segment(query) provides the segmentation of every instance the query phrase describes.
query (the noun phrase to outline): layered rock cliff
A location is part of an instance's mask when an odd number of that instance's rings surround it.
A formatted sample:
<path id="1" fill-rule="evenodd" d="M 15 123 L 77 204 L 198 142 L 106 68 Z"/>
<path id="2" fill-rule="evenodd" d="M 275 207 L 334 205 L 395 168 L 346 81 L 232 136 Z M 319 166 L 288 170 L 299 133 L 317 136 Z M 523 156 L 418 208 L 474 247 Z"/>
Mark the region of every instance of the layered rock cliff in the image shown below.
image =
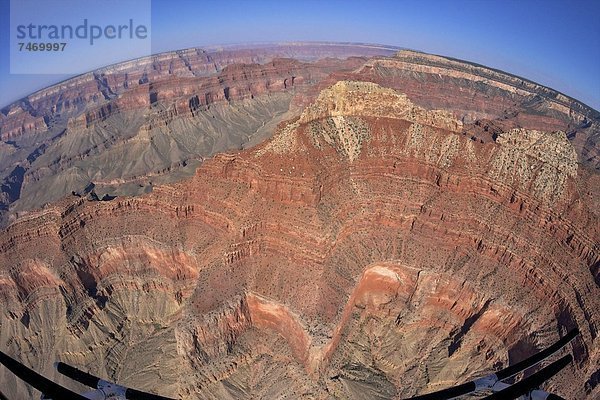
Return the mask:
<path id="1" fill-rule="evenodd" d="M 411 72 L 396 59 L 374 59 L 350 72 L 337 71 L 291 101 L 308 105 L 278 125 L 272 138 L 250 149 L 219 154 L 204 161 L 192 177 L 177 184 L 156 185 L 151 193 L 99 202 L 71 196 L 21 216 L 0 234 L 0 297 L 2 304 L 0 347 L 36 369 L 56 377 L 50 365 L 58 359 L 127 385 L 180 398 L 403 398 L 460 383 L 521 360 L 548 345 L 574 326 L 583 332 L 569 347 L 576 361 L 543 387 L 569 399 L 599 396 L 598 310 L 600 306 L 600 224 L 598 203 L 598 169 L 582 154 L 593 152 L 595 119 L 587 126 L 572 127 L 584 109 L 567 114 L 523 107 L 518 115 L 505 116 L 497 102 L 518 100 L 492 80 L 479 90 L 473 80 L 450 76 L 429 77 L 432 71 Z M 8 395 L 25 396 L 28 389 L 3 369 L 0 378 L 14 388 Z M 482 108 L 451 84 L 467 91 L 496 93 Z M 592 137 L 579 147 L 574 137 Z M 389 61 L 386 71 L 371 65 Z"/>

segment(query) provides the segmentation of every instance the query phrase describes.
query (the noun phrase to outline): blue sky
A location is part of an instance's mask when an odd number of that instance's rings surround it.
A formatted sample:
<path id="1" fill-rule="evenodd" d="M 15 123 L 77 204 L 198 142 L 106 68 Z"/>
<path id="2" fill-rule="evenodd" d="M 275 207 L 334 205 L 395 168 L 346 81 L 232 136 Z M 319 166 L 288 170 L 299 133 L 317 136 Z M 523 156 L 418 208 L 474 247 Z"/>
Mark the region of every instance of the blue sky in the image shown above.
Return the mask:
<path id="1" fill-rule="evenodd" d="M 152 0 L 151 19 L 152 53 L 195 46 L 268 41 L 347 41 L 378 43 L 400 46 L 469 60 L 525 77 L 556 89 L 600 110 L 600 0 L 576 0 L 567 1 L 541 0 L 427 0 L 355 1 L 351 0 L 239 1 Z M 0 107 L 32 92 L 69 76 L 65 75 L 26 75 L 10 74 L 9 40 L 10 26 L 9 0 L 0 0 Z M 126 58 L 110 59 L 107 53 L 99 51 L 85 58 L 91 69 Z M 115 2 L 108 0 L 106 10 L 112 10 Z M 97 7 L 91 12 L 103 14 L 102 8 Z"/>

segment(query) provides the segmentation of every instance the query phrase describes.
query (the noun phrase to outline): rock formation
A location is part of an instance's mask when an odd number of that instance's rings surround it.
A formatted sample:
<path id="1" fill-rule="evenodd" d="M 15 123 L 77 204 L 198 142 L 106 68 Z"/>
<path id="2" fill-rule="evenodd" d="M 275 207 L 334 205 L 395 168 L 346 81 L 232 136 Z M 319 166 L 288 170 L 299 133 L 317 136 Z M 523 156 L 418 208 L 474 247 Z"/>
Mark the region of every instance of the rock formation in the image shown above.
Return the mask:
<path id="1" fill-rule="evenodd" d="M 599 113 L 557 92 L 503 73 L 459 61 L 404 51 L 396 57 L 323 61 L 329 69 L 289 60 L 224 68 L 213 82 L 247 79 L 259 87 L 272 76 L 290 105 L 269 138 L 247 149 L 221 152 L 205 159 L 186 180 L 154 186 L 152 192 L 100 201 L 70 195 L 37 209 L 22 213 L 0 235 L 0 348 L 47 375 L 67 384 L 50 368 L 57 359 L 123 384 L 177 398 L 228 399 L 249 398 L 404 398 L 466 381 L 524 359 L 577 325 L 582 334 L 569 347 L 576 361 L 543 387 L 569 399 L 599 396 L 598 310 L 600 306 L 600 246 L 598 143 Z M 9 397 L 28 397 L 28 388 L 0 368 L 0 380 L 7 383 Z M 193 99 L 188 114 L 213 104 L 179 83 L 175 88 Z M 285 78 L 303 76 L 303 89 L 286 94 Z M 139 115 L 140 125 L 153 126 L 157 113 Z M 226 96 L 248 96 L 240 88 Z"/>

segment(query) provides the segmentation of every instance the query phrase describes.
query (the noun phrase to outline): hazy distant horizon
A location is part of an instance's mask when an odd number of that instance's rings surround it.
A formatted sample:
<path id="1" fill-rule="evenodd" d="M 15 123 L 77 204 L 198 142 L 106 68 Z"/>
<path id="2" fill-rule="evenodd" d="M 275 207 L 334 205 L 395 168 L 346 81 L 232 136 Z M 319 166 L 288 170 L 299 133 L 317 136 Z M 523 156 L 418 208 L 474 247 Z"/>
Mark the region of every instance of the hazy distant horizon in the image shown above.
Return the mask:
<path id="1" fill-rule="evenodd" d="M 64 78 L 54 81 L 50 78 L 49 83 L 14 99 L 5 104 L 0 104 L 0 110 L 6 109 L 5 108 L 38 92 L 61 83 L 82 75 L 134 60 L 157 56 L 161 54 L 192 49 L 201 49 L 207 51 L 216 51 L 221 48 L 230 50 L 240 48 L 259 48 L 262 46 L 270 46 L 294 44 L 307 44 L 316 45 L 320 44 L 335 45 L 347 45 L 358 46 L 379 47 L 391 50 L 408 50 L 426 53 L 427 54 L 433 54 L 424 52 L 418 49 L 413 49 L 397 46 L 378 43 L 350 42 L 303 41 L 275 41 L 273 42 L 257 42 L 237 43 L 215 44 L 174 49 L 152 54 L 148 56 L 125 59 L 116 63 L 107 64 L 80 74 L 65 75 Z M 566 93 L 561 92 L 565 95 L 572 97 L 584 104 L 600 112 L 600 110 Z M 502 71 L 506 73 L 517 76 L 509 71 Z M 483 65 L 486 67 L 495 69 L 493 66 Z M 530 80 L 528 77 L 523 76 L 518 77 Z M 436 55 L 451 57 L 443 54 L 434 54 Z M 558 89 L 550 87 L 550 89 L 556 90 L 560 92 Z M 462 60 L 469 62 L 471 60 Z M 56 75 L 47 75 L 53 77 Z"/>
<path id="2" fill-rule="evenodd" d="M 233 0 L 226 8 L 210 2 L 181 0 L 169 2 L 152 0 L 152 54 L 194 47 L 202 48 L 253 43 L 302 42 L 369 43 L 416 50 L 469 61 L 525 78 L 563 93 L 600 111 L 600 22 L 589 16 L 600 15 L 600 2 L 587 0 L 574 2 L 529 0 L 483 1 L 468 0 L 376 1 L 366 3 L 352 0 L 306 1 L 302 3 L 270 0 L 254 1 Z M 0 1 L 0 109 L 37 91 L 80 74 L 46 75 L 26 75 L 10 74 L 9 61 L 10 26 L 9 0 Z M 130 59 L 125 57 L 110 59 L 108 53 L 89 58 L 90 71 Z"/>

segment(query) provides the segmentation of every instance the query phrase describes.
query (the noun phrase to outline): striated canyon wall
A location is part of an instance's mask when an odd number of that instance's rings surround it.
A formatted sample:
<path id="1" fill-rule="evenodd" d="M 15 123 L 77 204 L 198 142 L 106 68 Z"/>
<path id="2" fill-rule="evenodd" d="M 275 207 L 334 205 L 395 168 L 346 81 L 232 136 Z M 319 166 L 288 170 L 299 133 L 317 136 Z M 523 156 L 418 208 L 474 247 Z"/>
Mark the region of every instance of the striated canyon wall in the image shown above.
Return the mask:
<path id="1" fill-rule="evenodd" d="M 542 114 L 523 107 L 523 118 L 468 114 L 464 107 L 478 108 L 457 95 L 453 107 L 427 107 L 426 103 L 447 102 L 435 94 L 403 92 L 405 67 L 398 67 L 393 76 L 365 74 L 365 66 L 333 73 L 292 101 L 310 104 L 279 124 L 272 138 L 249 149 L 218 154 L 205 160 L 192 177 L 177 183 L 155 186 L 150 193 L 100 202 L 71 196 L 19 217 L 0 234 L 1 348 L 47 375 L 56 377 L 50 366 L 58 359 L 137 388 L 175 397 L 212 399 L 301 397 L 322 398 L 404 398 L 460 383 L 519 361 L 551 343 L 576 326 L 582 333 L 568 348 L 576 361 L 543 387 L 569 399 L 599 396 L 598 310 L 600 306 L 600 225 L 598 199 L 598 172 L 568 131 L 565 114 Z M 26 397 L 28 389 L 2 369 L 0 379 L 15 388 L 7 395 Z M 574 128 L 575 137 L 589 133 L 590 126 Z M 431 85 L 450 85 L 442 78 Z"/>

